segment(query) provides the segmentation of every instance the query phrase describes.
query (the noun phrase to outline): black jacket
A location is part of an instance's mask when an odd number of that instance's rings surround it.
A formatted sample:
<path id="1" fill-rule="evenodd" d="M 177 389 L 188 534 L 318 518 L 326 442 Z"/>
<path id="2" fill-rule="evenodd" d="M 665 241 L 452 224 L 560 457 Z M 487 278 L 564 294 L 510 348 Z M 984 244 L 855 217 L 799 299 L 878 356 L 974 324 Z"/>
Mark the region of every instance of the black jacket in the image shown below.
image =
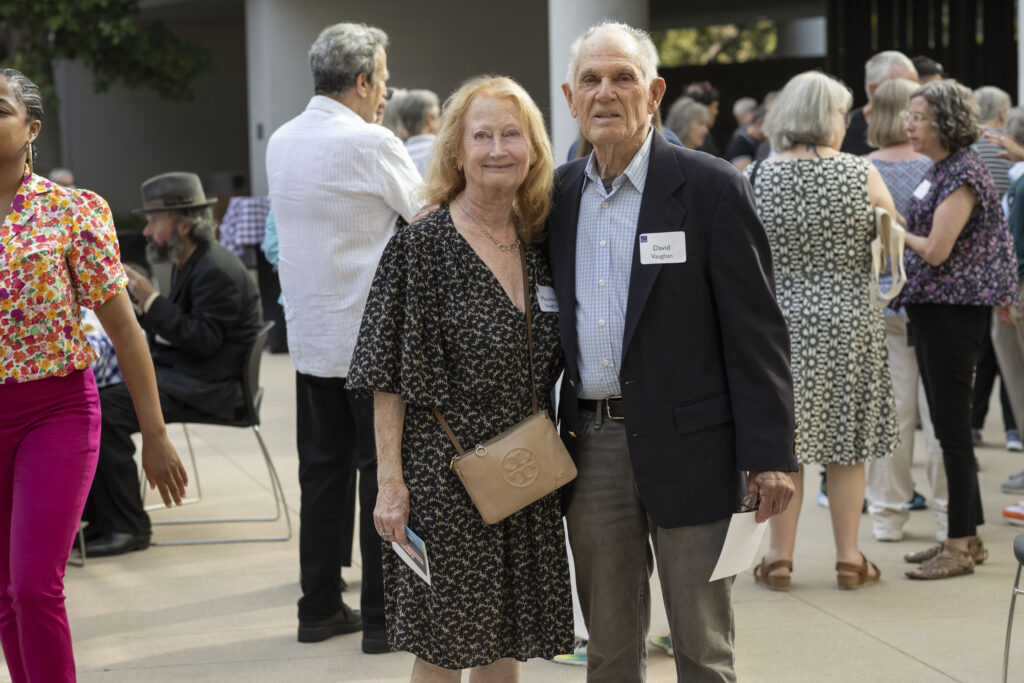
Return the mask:
<path id="1" fill-rule="evenodd" d="M 150 345 L 159 390 L 194 407 L 216 416 L 230 418 L 236 415 L 243 402 L 241 375 L 247 351 L 262 325 L 262 312 L 258 290 L 253 280 L 238 257 L 218 243 L 201 243 L 180 270 L 174 269 L 170 295 L 158 296 L 140 322 L 150 337 Z"/>
<path id="2" fill-rule="evenodd" d="M 635 237 L 626 311 L 620 384 L 625 405 L 627 441 L 638 493 L 649 515 L 663 528 L 709 523 L 733 514 L 745 492 L 745 470 L 795 471 L 793 394 L 787 326 L 775 299 L 770 249 L 747 181 L 728 162 L 670 144 L 655 131 L 636 234 L 684 230 L 686 237 L 686 262 L 642 266 Z M 556 173 L 555 205 L 547 223 L 549 255 L 559 307 L 560 333 L 567 360 L 559 405 L 560 430 L 569 450 L 575 455 L 578 369 L 575 307 L 576 235 L 586 158 L 562 166 Z"/>

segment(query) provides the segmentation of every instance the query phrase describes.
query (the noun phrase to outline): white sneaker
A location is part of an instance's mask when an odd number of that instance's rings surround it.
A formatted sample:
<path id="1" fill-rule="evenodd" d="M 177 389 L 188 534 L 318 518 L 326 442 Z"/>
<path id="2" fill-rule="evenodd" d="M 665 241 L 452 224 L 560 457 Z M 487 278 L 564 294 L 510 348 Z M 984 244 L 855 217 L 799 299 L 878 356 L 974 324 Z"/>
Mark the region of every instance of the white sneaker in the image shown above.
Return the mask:
<path id="1" fill-rule="evenodd" d="M 566 654 L 556 655 L 551 661 L 562 664 L 580 666 L 587 666 L 587 654 L 588 640 L 577 638 L 575 642 L 574 651 L 570 654 Z"/>
<path id="2" fill-rule="evenodd" d="M 875 540 L 883 542 L 898 542 L 902 540 L 903 536 L 902 529 L 896 529 L 884 527 L 875 527 L 873 530 L 873 535 Z"/>

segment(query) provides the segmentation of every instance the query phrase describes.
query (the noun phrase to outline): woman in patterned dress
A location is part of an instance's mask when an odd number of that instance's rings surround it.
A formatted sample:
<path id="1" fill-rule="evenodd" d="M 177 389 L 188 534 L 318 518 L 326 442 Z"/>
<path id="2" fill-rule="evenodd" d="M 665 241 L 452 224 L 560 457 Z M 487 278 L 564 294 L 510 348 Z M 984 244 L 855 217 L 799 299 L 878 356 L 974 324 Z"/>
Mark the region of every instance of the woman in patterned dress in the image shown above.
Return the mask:
<path id="1" fill-rule="evenodd" d="M 57 683 L 75 680 L 74 660 L 63 595 L 64 570 L 96 467 L 100 437 L 100 407 L 90 363 L 96 356 L 81 327 L 80 307 L 94 308 L 116 349 L 120 368 L 135 400 L 143 437 L 142 463 L 151 486 L 158 487 L 166 504 L 180 503 L 188 479 L 164 428 L 151 359 L 128 298 L 110 210 L 102 198 L 90 191 L 66 189 L 32 173 L 32 144 L 41 129 L 42 99 L 38 88 L 16 69 L 0 69 L 0 204 L 7 208 L 0 232 L 0 553 L 0 639 L 12 681 Z"/>
<path id="2" fill-rule="evenodd" d="M 525 306 L 531 306 L 538 400 L 547 408 L 549 393 L 563 366 L 555 313 L 538 299 L 542 288 L 552 286 L 547 261 L 536 245 L 550 206 L 553 164 L 541 114 L 525 91 L 509 78 L 482 77 L 468 82 L 449 98 L 428 170 L 425 198 L 440 209 L 398 232 L 386 248 L 372 284 L 348 380 L 350 388 L 373 393 L 377 444 L 379 493 L 373 518 L 384 540 L 406 543 L 405 525 L 424 540 L 433 583 L 426 585 L 388 548 L 384 555 L 386 615 L 390 645 L 414 653 L 413 681 L 458 681 L 464 668 L 472 669 L 470 680 L 518 681 L 519 661 L 532 657 L 550 658 L 573 647 L 571 598 L 559 493 L 553 493 L 496 524 L 486 525 L 448 462 L 457 454 L 431 409 L 439 407 L 461 444 L 474 444 L 492 438 L 529 415 L 531 408 Z M 520 257 L 526 257 L 530 295 L 525 302 Z"/>
<path id="3" fill-rule="evenodd" d="M 947 524 L 946 506 L 948 495 L 941 451 L 920 385 L 918 364 L 906 332 L 908 323 L 905 309 L 889 305 L 883 309 L 900 441 L 891 458 L 875 460 L 868 464 L 867 478 L 868 511 L 872 520 L 874 539 L 882 541 L 901 541 L 904 527 L 910 516 L 907 504 L 916 494 L 911 470 L 917 424 L 921 422 L 925 445 L 927 475 L 932 491 L 932 511 L 937 524 L 937 541 L 945 539 Z M 917 82 L 899 78 L 885 81 L 874 91 L 867 141 L 878 150 L 866 156 L 878 169 L 892 196 L 897 211 L 904 216 L 913 192 L 932 165 L 929 158 L 914 151 L 907 137 L 902 115 L 906 110 L 910 95 L 918 86 Z M 879 286 L 886 290 L 889 285 L 883 276 Z"/>
<path id="4" fill-rule="evenodd" d="M 914 150 L 929 157 L 935 163 L 916 188 L 907 210 L 907 283 L 898 300 L 907 310 L 933 423 L 941 445 L 949 490 L 947 541 L 904 558 L 921 565 L 906 573 L 912 579 L 939 579 L 970 574 L 988 556 L 976 529 L 984 522 L 971 433 L 972 384 L 976 364 L 988 327 L 990 307 L 1014 304 L 1017 287 L 1016 260 L 1011 236 L 989 173 L 978 156 L 969 146 L 980 136 L 979 109 L 970 90 L 951 79 L 929 83 L 911 93 L 906 129 Z"/>
<path id="5" fill-rule="evenodd" d="M 779 155 L 745 170 L 753 178 L 756 201 L 770 241 L 776 270 L 777 296 L 790 330 L 797 422 L 797 456 L 802 465 L 823 464 L 827 470 L 830 512 L 836 549 L 837 584 L 841 588 L 854 588 L 877 582 L 881 572 L 858 550 L 858 532 L 865 489 L 865 461 L 890 456 L 897 440 L 892 389 L 882 315 L 870 302 L 870 243 L 875 233 L 873 207 L 880 206 L 895 214 L 892 199 L 878 171 L 866 160 L 839 151 L 845 132 L 845 116 L 853 98 L 848 89 L 836 80 L 819 72 L 806 72 L 789 80 L 763 125 Z M 771 547 L 753 574 L 757 583 L 776 590 L 789 588 L 800 505 L 793 505 L 771 521 Z M 800 501 L 803 470 L 793 478 Z"/>

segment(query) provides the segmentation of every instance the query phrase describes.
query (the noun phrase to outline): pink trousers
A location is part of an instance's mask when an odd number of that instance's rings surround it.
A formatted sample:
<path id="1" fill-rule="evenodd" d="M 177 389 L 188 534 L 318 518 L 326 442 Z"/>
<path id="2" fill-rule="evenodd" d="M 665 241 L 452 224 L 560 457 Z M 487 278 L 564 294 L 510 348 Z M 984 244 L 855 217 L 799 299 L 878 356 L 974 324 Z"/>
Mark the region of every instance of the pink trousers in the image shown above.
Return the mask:
<path id="1" fill-rule="evenodd" d="M 61 376 L 14 384 L 0 384 L 0 577 L 0 637 L 6 662 L 14 683 L 60 683 L 76 680 L 70 632 L 64 604 L 63 583 L 65 567 L 95 471 L 99 447 L 101 414 L 93 372 L 88 369 Z"/>

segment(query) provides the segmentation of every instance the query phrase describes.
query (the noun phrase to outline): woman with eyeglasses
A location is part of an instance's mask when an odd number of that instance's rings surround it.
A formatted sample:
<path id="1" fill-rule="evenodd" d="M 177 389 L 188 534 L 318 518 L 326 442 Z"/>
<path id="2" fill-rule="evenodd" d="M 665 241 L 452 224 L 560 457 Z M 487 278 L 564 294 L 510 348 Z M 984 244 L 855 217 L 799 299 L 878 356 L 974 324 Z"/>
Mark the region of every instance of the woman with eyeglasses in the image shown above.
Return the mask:
<path id="1" fill-rule="evenodd" d="M 896 302 L 906 307 L 932 419 L 942 450 L 949 491 L 947 541 L 904 558 L 920 565 L 906 573 L 911 579 L 942 579 L 971 573 L 988 556 L 976 529 L 984 522 L 971 433 L 972 388 L 976 363 L 988 326 L 990 306 L 1008 306 L 1016 299 L 1016 262 L 1010 234 L 989 174 L 979 157 L 969 147 L 981 134 L 979 109 L 970 90 L 953 80 L 931 82 L 911 93 L 905 128 L 914 150 L 929 157 L 934 164 L 913 192 L 907 211 L 907 283 Z"/>

